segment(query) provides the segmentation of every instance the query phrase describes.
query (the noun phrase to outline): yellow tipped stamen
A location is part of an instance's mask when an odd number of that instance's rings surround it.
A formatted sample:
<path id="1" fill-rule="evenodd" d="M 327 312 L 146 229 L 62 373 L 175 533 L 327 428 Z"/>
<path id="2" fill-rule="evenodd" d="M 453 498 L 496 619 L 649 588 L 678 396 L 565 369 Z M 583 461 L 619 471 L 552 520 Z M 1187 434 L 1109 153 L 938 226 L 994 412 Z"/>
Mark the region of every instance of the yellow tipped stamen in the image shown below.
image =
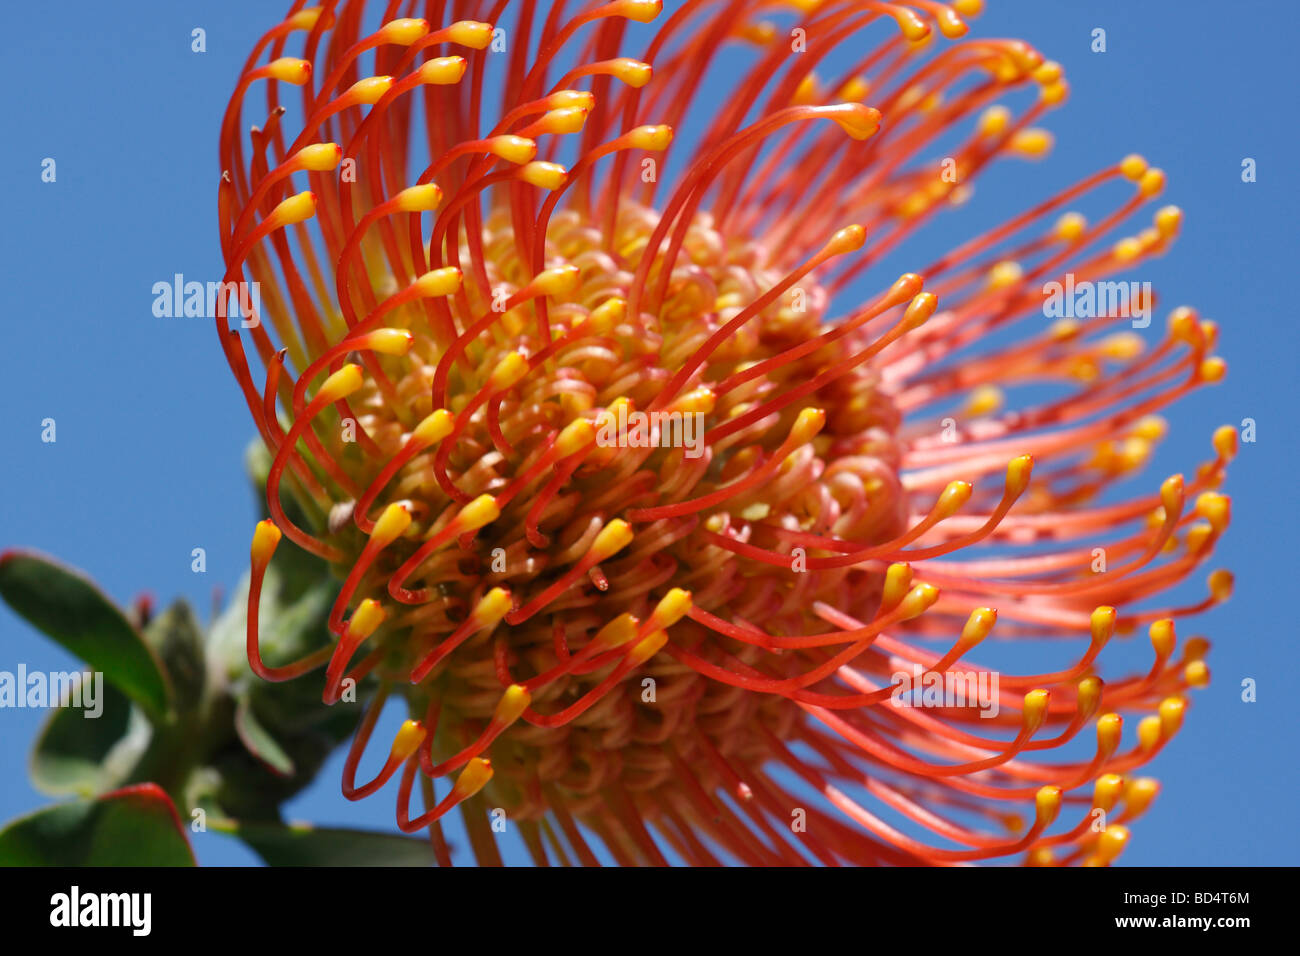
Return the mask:
<path id="1" fill-rule="evenodd" d="M 609 650 L 623 645 L 634 639 L 639 632 L 639 621 L 632 613 L 625 612 L 607 623 L 597 633 L 591 640 L 596 650 Z"/>
<path id="2" fill-rule="evenodd" d="M 471 614 L 471 618 L 475 625 L 481 629 L 492 629 L 512 609 L 513 601 L 510 591 L 502 587 L 495 587 L 488 591 L 479 601 Z"/>
<path id="3" fill-rule="evenodd" d="M 587 554 L 598 562 L 606 560 L 630 544 L 634 536 L 630 525 L 624 519 L 614 519 L 604 526 L 595 539 Z"/>
<path id="4" fill-rule="evenodd" d="M 507 726 L 515 722 L 531 704 L 531 694 L 523 685 L 513 684 L 506 689 L 497 705 L 492 718 L 493 722 Z"/>
<path id="5" fill-rule="evenodd" d="M 1108 813 L 1113 809 L 1124 792 L 1124 778 L 1114 773 L 1108 773 L 1100 776 L 1095 782 L 1094 789 L 1093 806 L 1099 808 Z"/>
<path id="6" fill-rule="evenodd" d="M 529 370 L 528 360 L 519 351 L 510 351 L 494 368 L 489 378 L 489 387 L 494 391 L 504 391 L 513 387 L 526 376 Z"/>
<path id="7" fill-rule="evenodd" d="M 315 215 L 316 209 L 316 198 L 314 193 L 310 191 L 303 191 L 280 202 L 267 218 L 268 222 L 274 223 L 276 227 L 292 225 L 305 221 Z"/>
<path id="8" fill-rule="evenodd" d="M 1113 825 L 1107 827 L 1099 836 L 1095 852 L 1089 861 L 1102 865 L 1108 864 L 1118 857 L 1126 846 L 1130 835 L 1128 829 L 1121 825 Z"/>
<path id="9" fill-rule="evenodd" d="M 387 506 L 376 523 L 370 537 L 370 545 L 375 548 L 383 548 L 402 535 L 410 526 L 412 522 L 412 516 L 409 510 L 401 503 L 394 503 Z"/>
<path id="10" fill-rule="evenodd" d="M 312 71 L 311 63 L 306 60 L 290 57 L 282 57 L 272 62 L 265 67 L 266 72 L 271 78 L 297 86 L 303 85 L 310 79 Z"/>
<path id="11" fill-rule="evenodd" d="M 494 772 L 489 761 L 481 758 L 473 758 L 468 762 L 453 786 L 452 795 L 458 802 L 468 799 L 478 793 L 492 778 Z"/>
<path id="12" fill-rule="evenodd" d="M 391 758 L 396 761 L 403 762 L 416 752 L 424 741 L 427 734 L 426 730 L 419 721 L 409 719 L 404 722 L 395 736 L 391 750 Z"/>
<path id="13" fill-rule="evenodd" d="M 1186 701 L 1180 697 L 1169 697 L 1160 703 L 1158 710 L 1162 739 L 1168 740 L 1181 728 L 1186 708 Z"/>
<path id="14" fill-rule="evenodd" d="M 304 170 L 318 172 L 322 172 L 332 170 L 338 166 L 342 157 L 342 149 L 337 143 L 319 143 L 303 147 L 296 155 Z"/>
<path id="15" fill-rule="evenodd" d="M 1228 570 L 1220 569 L 1209 574 L 1208 585 L 1211 593 L 1216 601 L 1221 602 L 1228 600 L 1232 593 L 1234 584 L 1234 576 Z"/>
<path id="16" fill-rule="evenodd" d="M 824 427 L 826 420 L 826 414 L 824 410 L 817 408 L 804 408 L 799 414 L 790 432 L 790 443 L 797 446 L 810 442 Z"/>
<path id="17" fill-rule="evenodd" d="M 981 607 L 973 610 L 964 626 L 958 643 L 963 650 L 967 650 L 983 641 L 991 632 L 997 621 L 997 611 L 991 608 Z"/>
<path id="18" fill-rule="evenodd" d="M 665 631 L 659 629 L 634 645 L 627 655 L 626 661 L 632 667 L 639 667 L 658 653 L 667 644 L 668 636 Z"/>
<path id="19" fill-rule="evenodd" d="M 1103 687 L 1102 681 L 1094 675 L 1081 680 L 1078 684 L 1076 689 L 1077 697 L 1076 703 L 1078 713 L 1085 719 L 1093 714 L 1099 706 Z"/>
<path id="20" fill-rule="evenodd" d="M 1118 713 L 1110 712 L 1098 718 L 1096 728 L 1098 747 L 1101 752 L 1108 754 L 1112 753 L 1118 748 L 1121 738 L 1123 722 L 1122 718 Z"/>
<path id="21" fill-rule="evenodd" d="M 568 173 L 566 168 L 558 164 L 541 161 L 532 161 L 521 167 L 520 174 L 521 180 L 537 187 L 553 191 L 561 188 L 566 182 Z"/>
<path id="22" fill-rule="evenodd" d="M 412 440 L 422 447 L 427 447 L 442 441 L 454 429 L 455 415 L 444 409 L 437 409 L 419 423 L 412 433 Z"/>
<path id="23" fill-rule="evenodd" d="M 313 403 L 321 407 L 344 398 L 360 389 L 365 382 L 360 365 L 349 363 L 328 377 L 314 397 Z"/>
<path id="24" fill-rule="evenodd" d="M 435 58 L 425 62 L 417 72 L 419 83 L 427 85 L 453 85 L 459 82 L 463 76 L 467 67 L 467 62 L 463 57 L 452 56 Z"/>
<path id="25" fill-rule="evenodd" d="M 1027 488 L 1032 475 L 1034 461 L 1031 455 L 1022 455 L 1012 460 L 1008 465 L 1006 480 L 1006 489 L 1013 494 L 1019 494 Z"/>
<path id="26" fill-rule="evenodd" d="M 358 342 L 358 347 L 371 351 L 389 355 L 404 355 L 408 353 L 414 341 L 413 335 L 408 331 L 400 329 L 386 328 L 367 333 Z"/>
<path id="27" fill-rule="evenodd" d="M 403 18 L 390 21 L 382 26 L 376 34 L 384 44 L 408 46 L 429 33 L 430 26 L 427 20 L 412 18 Z"/>
<path id="28" fill-rule="evenodd" d="M 1117 612 L 1115 608 L 1110 606 L 1101 606 L 1094 609 L 1090 618 L 1091 636 L 1092 642 L 1100 647 L 1104 647 L 1113 635 L 1115 631 L 1117 619 Z"/>
<path id="29" fill-rule="evenodd" d="M 259 567 L 264 567 L 268 564 L 282 537 L 282 531 L 269 519 L 264 519 L 256 525 L 251 545 L 251 559 L 254 566 Z"/>
<path id="30" fill-rule="evenodd" d="M 1151 197 L 1159 194 L 1164 189 L 1166 178 L 1163 171 L 1154 167 L 1146 170 L 1138 181 L 1139 193 L 1145 197 Z"/>
<path id="31" fill-rule="evenodd" d="M 1023 269 L 1020 264 L 1014 261 L 1005 260 L 994 265 L 988 272 L 987 285 L 990 290 L 999 290 L 1008 288 L 1019 284 L 1023 277 Z"/>
<path id="32" fill-rule="evenodd" d="M 455 294 L 460 291 L 463 283 L 463 276 L 460 269 L 453 267 L 444 267 L 427 272 L 420 276 L 413 282 L 411 287 L 414 294 L 423 298 L 430 298 Z"/>
<path id="33" fill-rule="evenodd" d="M 398 210 L 405 212 L 420 212 L 436 210 L 442 201 L 442 190 L 434 183 L 413 186 L 403 189 L 393 200 Z"/>
<path id="34" fill-rule="evenodd" d="M 680 588 L 672 588 L 658 603 L 654 611 L 646 623 L 647 628 L 659 630 L 665 630 L 678 622 L 689 613 L 692 607 L 692 597 L 691 592 Z"/>
<path id="35" fill-rule="evenodd" d="M 1075 212 L 1068 212 L 1059 218 L 1054 227 L 1054 234 L 1058 240 L 1065 242 L 1075 242 L 1085 233 L 1087 226 L 1087 220 L 1082 214 Z"/>
<path id="36" fill-rule="evenodd" d="M 378 601 L 370 598 L 363 600 L 348 620 L 345 635 L 349 639 L 359 642 L 371 636 L 386 619 L 387 613 L 383 607 Z"/>
<path id="37" fill-rule="evenodd" d="M 554 446 L 555 453 L 559 457 L 565 457 L 574 454 L 592 444 L 596 439 L 596 428 L 591 422 L 585 419 L 577 419 L 565 427 L 557 437 Z"/>
<path id="38" fill-rule="evenodd" d="M 1161 722 L 1158 716 L 1152 715 L 1143 718 L 1138 724 L 1138 733 L 1139 745 L 1142 752 L 1150 752 L 1161 740 Z"/>
<path id="39" fill-rule="evenodd" d="M 348 95 L 364 105 L 373 105 L 381 99 L 392 87 L 394 83 L 394 77 L 382 75 L 362 79 L 353 84 L 348 91 Z"/>
<path id="40" fill-rule="evenodd" d="M 1039 788 L 1035 795 L 1035 802 L 1036 822 L 1043 827 L 1049 826 L 1056 818 L 1060 811 L 1062 800 L 1062 790 L 1058 787 L 1049 785 Z"/>
<path id="41" fill-rule="evenodd" d="M 882 590 L 881 607 L 881 613 L 887 613 L 893 610 L 903 599 L 911 588 L 913 573 L 911 566 L 905 563 L 898 562 L 890 565 L 887 569 Z"/>
<path id="42" fill-rule="evenodd" d="M 973 487 L 970 483 L 962 481 L 953 481 L 948 484 L 938 500 L 934 512 L 937 518 L 942 519 L 950 517 L 962 508 L 969 500 L 973 491 Z"/>
<path id="43" fill-rule="evenodd" d="M 1226 529 L 1230 521 L 1230 510 L 1231 500 L 1228 496 L 1213 492 L 1204 492 L 1198 496 L 1195 506 L 1195 513 L 1206 520 L 1217 534 L 1222 534 Z"/>
<path id="44" fill-rule="evenodd" d="M 494 521 L 500 516 L 500 509 L 494 497 L 489 494 L 483 494 L 474 499 L 463 507 L 454 520 L 458 533 L 462 533 L 477 530 Z"/>
<path id="45" fill-rule="evenodd" d="M 1145 158 L 1137 154 L 1130 154 L 1120 161 L 1119 168 L 1122 175 L 1131 181 L 1138 182 L 1148 169 L 1148 164 Z"/>
<path id="46" fill-rule="evenodd" d="M 940 590 L 932 585 L 923 583 L 914 587 L 900 603 L 899 608 L 902 620 L 910 620 L 921 615 L 936 602 L 940 594 Z"/>
<path id="47" fill-rule="evenodd" d="M 1171 656 L 1176 644 L 1176 635 L 1174 623 L 1171 619 L 1163 619 L 1152 622 L 1149 628 L 1149 637 L 1156 653 L 1162 659 Z"/>
<path id="48" fill-rule="evenodd" d="M 530 161 L 535 157 L 537 150 L 536 143 L 530 139 L 514 135 L 499 135 L 486 140 L 490 153 L 517 165 L 522 165 Z"/>
<path id="49" fill-rule="evenodd" d="M 629 86 L 635 88 L 641 88 L 649 82 L 653 75 L 653 70 L 650 64 L 630 58 L 619 58 L 608 63 L 610 74 Z"/>
<path id="50" fill-rule="evenodd" d="M 641 23 L 648 23 L 654 20 L 662 10 L 662 0 L 620 0 L 608 6 L 612 15 L 618 16 Z"/>
<path id="51" fill-rule="evenodd" d="M 1048 707 L 1050 703 L 1050 693 L 1044 689 L 1034 689 L 1024 695 L 1022 709 L 1022 726 L 1027 734 L 1031 734 L 1041 727 L 1047 715 Z"/>
<path id="52" fill-rule="evenodd" d="M 479 50 L 485 49 L 491 41 L 494 26 L 484 22 L 467 20 L 455 22 L 445 29 L 451 42 L 467 48 Z"/>
<path id="53" fill-rule="evenodd" d="M 881 115 L 877 110 L 859 103 L 842 103 L 820 108 L 821 112 L 830 118 L 854 140 L 864 140 L 875 134 L 879 128 Z"/>

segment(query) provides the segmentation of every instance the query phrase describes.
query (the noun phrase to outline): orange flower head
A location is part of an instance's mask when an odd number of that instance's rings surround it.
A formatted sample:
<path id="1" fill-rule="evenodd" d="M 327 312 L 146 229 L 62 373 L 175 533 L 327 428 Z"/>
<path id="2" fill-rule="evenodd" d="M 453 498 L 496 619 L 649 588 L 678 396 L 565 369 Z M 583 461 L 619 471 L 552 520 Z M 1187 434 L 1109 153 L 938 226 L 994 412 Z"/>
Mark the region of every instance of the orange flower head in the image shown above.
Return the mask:
<path id="1" fill-rule="evenodd" d="M 896 278 L 875 267 L 907 255 L 909 238 L 962 203 L 990 163 L 1045 155 L 1052 139 L 1033 124 L 1068 95 L 1061 67 L 1018 40 L 962 39 L 979 2 L 688 2 L 666 15 L 655 0 L 579 5 L 483 4 L 399 3 L 333 2 L 307 9 L 300 0 L 250 55 L 222 126 L 219 214 L 227 282 L 257 281 L 266 312 L 217 322 L 222 346 L 272 461 L 253 546 L 247 651 L 258 676 L 281 681 L 321 668 L 327 703 L 366 678 L 376 686 L 345 766 L 343 793 L 359 799 L 397 778 L 397 825 L 425 829 L 446 862 L 440 818 L 459 805 L 479 861 L 498 860 L 486 811 L 503 808 L 538 862 L 841 863 L 1111 863 L 1157 790 L 1139 771 L 1180 729 L 1189 689 L 1208 682 L 1204 638 L 1178 649 L 1174 621 L 1227 598 L 1232 578 L 1214 570 L 1206 600 L 1161 607 L 1161 595 L 1205 564 L 1229 521 L 1229 499 L 1218 491 L 1236 447 L 1232 428 L 1214 433 L 1213 457 L 1195 472 L 1123 492 L 1165 432 L 1161 409 L 1224 374 L 1213 323 L 1175 308 L 1164 337 L 1137 321 L 1155 306 L 1148 285 L 1118 297 L 1109 278 L 1167 250 L 1182 225 L 1178 208 L 1166 205 L 1134 236 L 1119 231 L 1162 191 L 1165 174 L 1130 155 Z M 333 564 L 342 582 L 329 617 L 330 643 L 306 658 L 270 667 L 259 653 L 258 612 L 263 576 L 282 537 Z M 394 690 L 411 709 L 378 776 L 358 786 L 359 759 Z M 1144 674 L 1100 676 L 1108 641 L 1147 628 L 1155 660 Z M 993 670 L 973 663 L 1002 640 L 1059 649 L 1041 674 Z M 1052 300 L 1086 286 L 1108 294 L 1053 322 Z M 836 75 L 818 73 L 835 47 L 852 62 Z M 1084 201 L 1112 207 L 1092 223 L 1071 207 Z M 700 79 L 724 62 L 730 93 Z M 1037 391 L 1013 408 L 1007 396 L 1026 385 Z"/>

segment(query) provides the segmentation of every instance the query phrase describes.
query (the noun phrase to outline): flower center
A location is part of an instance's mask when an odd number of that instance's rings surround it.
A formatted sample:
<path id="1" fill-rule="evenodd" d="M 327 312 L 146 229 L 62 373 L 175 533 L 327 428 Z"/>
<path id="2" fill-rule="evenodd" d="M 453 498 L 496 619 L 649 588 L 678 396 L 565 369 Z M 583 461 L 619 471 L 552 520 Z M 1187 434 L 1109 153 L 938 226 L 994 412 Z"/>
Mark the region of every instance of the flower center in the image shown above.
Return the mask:
<path id="1" fill-rule="evenodd" d="M 811 612 L 818 600 L 869 621 L 880 603 L 884 565 L 871 562 L 809 574 L 802 535 L 878 544 L 898 536 L 907 514 L 898 478 L 897 412 L 868 362 L 779 407 L 763 404 L 866 348 L 859 329 L 815 348 L 827 295 L 810 280 L 783 292 L 714 346 L 710 338 L 781 280 L 761 245 L 724 236 L 705 213 L 691 218 L 661 300 L 634 316 L 623 308 L 659 215 L 647 208 L 623 206 L 612 239 L 574 211 L 560 212 L 548 228 L 544 265 L 554 274 L 572 266 L 577 282 L 544 302 L 551 343 L 539 335 L 539 298 L 513 304 L 535 272 L 520 257 L 508 209 L 497 209 L 484 224 L 480 282 L 466 270 L 459 359 L 449 363 L 418 306 L 385 320 L 416 338 L 405 356 L 368 356 L 374 380 L 349 403 L 381 455 L 365 454 L 342 425 L 330 451 L 360 488 L 383 488 L 363 503 L 370 517 L 397 503 L 411 515 L 410 528 L 373 559 L 354 595 L 384 604 L 388 617 L 368 648 L 380 673 L 410 684 L 414 708 L 434 711 L 433 761 L 462 750 L 491 723 L 505 682 L 528 686 L 532 710 L 550 721 L 516 721 L 493 745 L 493 798 L 517 817 L 540 817 L 554 786 L 577 813 L 602 801 L 611 783 L 645 794 L 676 778 L 675 762 L 687 760 L 702 779 L 725 783 L 728 760 L 756 767 L 794 724 L 799 706 L 782 694 L 752 692 L 712 680 L 672 652 L 656 655 L 629 679 L 627 647 L 572 662 L 610 624 L 622 618 L 629 636 L 666 625 L 660 601 L 672 588 L 689 589 L 692 611 L 755 624 L 771 636 L 831 629 Z M 694 658 L 765 680 L 801 677 L 833 656 L 826 647 L 780 648 L 732 638 L 687 618 L 674 626 L 674 642 Z M 382 479 L 381 470 L 407 447 L 412 429 L 441 406 L 455 413 L 464 427 Z M 469 533 L 445 534 L 466 504 L 493 495 L 501 516 Z M 638 511 L 643 517 L 630 544 L 592 563 L 603 530 Z M 367 540 L 352 524 L 354 501 L 335 507 L 332 542 L 356 556 Z M 495 588 L 507 588 L 513 609 L 497 628 L 466 628 Z M 579 419 L 599 426 L 585 452 L 560 457 L 554 451 Z M 820 434 L 785 453 L 782 443 L 813 408 L 826 412 Z M 789 556 L 781 565 L 749 559 L 718 543 L 739 539 Z M 554 351 L 525 377 L 509 369 L 549 347 Z M 704 357 L 675 395 L 667 395 L 673 374 Z M 703 499 L 710 504 L 673 511 L 672 505 Z M 645 288 L 655 289 L 662 277 L 651 271 Z"/>

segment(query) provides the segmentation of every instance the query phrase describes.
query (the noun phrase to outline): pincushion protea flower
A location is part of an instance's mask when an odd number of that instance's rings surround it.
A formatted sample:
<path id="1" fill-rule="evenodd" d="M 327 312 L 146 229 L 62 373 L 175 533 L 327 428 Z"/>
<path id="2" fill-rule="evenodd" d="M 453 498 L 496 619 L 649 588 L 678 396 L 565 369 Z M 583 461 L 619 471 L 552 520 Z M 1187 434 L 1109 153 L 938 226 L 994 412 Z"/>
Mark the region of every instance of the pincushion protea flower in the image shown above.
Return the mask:
<path id="1" fill-rule="evenodd" d="M 1157 792 L 1138 772 L 1180 729 L 1187 689 L 1208 681 L 1203 638 L 1175 653 L 1174 620 L 1226 598 L 1232 579 L 1212 572 L 1209 598 L 1191 606 L 1159 607 L 1159 596 L 1206 562 L 1228 522 L 1229 500 L 1217 492 L 1236 445 L 1231 427 L 1214 433 L 1212 461 L 1125 497 L 1109 490 L 1135 474 L 1165 429 L 1158 410 L 1224 373 L 1213 324 L 1180 307 L 1154 349 L 1122 325 L 1143 296 L 1093 318 L 1046 322 L 1044 282 L 1101 280 L 1165 251 L 1181 224 L 1174 206 L 1132 237 L 1116 231 L 1163 189 L 1163 173 L 1131 155 L 865 296 L 850 296 L 850 284 L 968 193 L 976 174 L 996 159 L 1045 153 L 1050 138 L 1031 124 L 1067 96 L 1061 68 L 1020 41 L 958 39 L 979 2 L 690 2 L 662 18 L 658 0 L 621 0 L 582 8 L 401 2 L 293 8 L 255 47 L 221 127 L 220 227 L 228 281 L 258 280 L 267 310 L 247 332 L 266 377 L 253 381 L 241 332 L 218 320 L 222 345 L 273 462 L 252 549 L 248 650 L 256 674 L 280 681 L 323 667 L 326 701 L 363 676 L 379 682 L 345 766 L 343 793 L 359 799 L 397 778 L 397 825 L 428 832 L 443 862 L 450 860 L 438 820 L 460 804 L 477 860 L 499 862 L 487 809 L 504 809 L 538 862 L 664 862 L 939 864 L 999 859 L 1108 864 Z M 268 665 L 259 652 L 257 614 L 262 577 L 282 535 L 339 569 L 329 645 L 299 661 Z M 1077 637 L 1084 648 L 1045 673 L 999 674 L 995 717 L 969 702 L 897 707 L 894 675 L 960 676 L 989 635 L 1018 643 Z M 396 690 L 412 710 L 375 779 L 358 785 L 355 772 L 384 704 Z M 1098 677 L 1109 638 L 1148 628 L 1155 658 L 1145 675 Z M 732 45 L 752 51 L 725 99 L 700 77 Z M 701 455 L 661 441 L 672 413 L 705 422 Z M 1003 411 L 1004 387 L 1055 385 L 1054 397 Z M 600 440 L 636 412 L 652 413 L 649 440 Z M 1090 224 L 1070 206 L 1117 196 L 1112 211 Z M 834 48 L 855 52 L 840 75 L 818 76 Z M 698 113 L 708 125 L 689 145 L 671 131 Z M 1021 87 L 1037 94 L 1018 115 L 996 101 Z M 317 524 L 296 526 L 280 500 L 288 492 Z M 500 84 L 501 109 L 487 107 L 486 77 Z M 1121 713 L 1142 715 L 1126 745 Z M 265 80 L 265 107 L 247 95 Z"/>

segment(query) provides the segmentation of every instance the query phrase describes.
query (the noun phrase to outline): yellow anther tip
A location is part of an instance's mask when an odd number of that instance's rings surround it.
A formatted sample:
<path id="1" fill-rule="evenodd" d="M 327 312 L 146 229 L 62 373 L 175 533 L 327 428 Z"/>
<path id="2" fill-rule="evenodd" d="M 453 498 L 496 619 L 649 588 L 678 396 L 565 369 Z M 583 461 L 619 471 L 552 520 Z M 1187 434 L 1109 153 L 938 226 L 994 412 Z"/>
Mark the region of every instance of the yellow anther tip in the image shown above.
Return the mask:
<path id="1" fill-rule="evenodd" d="M 335 402 L 355 392 L 364 384 L 364 380 L 361 367 L 357 364 L 349 363 L 329 376 L 316 394 L 314 402 L 321 406 Z"/>
<path id="2" fill-rule="evenodd" d="M 273 79 L 299 86 L 303 85 L 310 79 L 312 72 L 312 67 L 310 62 L 304 59 L 289 57 L 282 57 L 267 65 L 267 74 Z"/>
<path id="3" fill-rule="evenodd" d="M 385 546 L 404 533 L 410 526 L 412 522 L 412 516 L 406 506 L 400 503 L 393 503 L 387 506 L 376 523 L 371 534 L 371 543 L 379 547 Z"/>
<path id="4" fill-rule="evenodd" d="M 385 328 L 366 334 L 363 339 L 365 347 L 371 351 L 389 355 L 404 355 L 408 353 L 414 342 L 414 336 L 408 331 L 401 329 Z"/>
<path id="5" fill-rule="evenodd" d="M 678 622 L 689 613 L 693 605 L 691 592 L 680 588 L 673 588 L 659 601 L 651 618 L 653 625 L 659 629 L 665 629 Z"/>
<path id="6" fill-rule="evenodd" d="M 447 35 L 452 42 L 458 45 L 477 50 L 485 49 L 491 41 L 493 30 L 492 25 L 484 22 L 474 21 L 457 21 L 446 28 Z"/>
<path id="7" fill-rule="evenodd" d="M 455 519 L 461 529 L 468 531 L 476 530 L 496 520 L 500 515 L 500 509 L 494 497 L 489 494 L 483 494 L 466 504 Z"/>
<path id="8" fill-rule="evenodd" d="M 281 530 L 269 518 L 261 521 L 256 525 L 251 547 L 251 557 L 254 564 L 263 568 L 270 560 L 282 536 Z"/>
<path id="9" fill-rule="evenodd" d="M 463 276 L 460 269 L 453 267 L 444 267 L 427 272 L 417 278 L 414 282 L 412 287 L 415 294 L 420 297 L 436 297 L 454 294 L 461 289 L 463 282 Z"/>
<path id="10" fill-rule="evenodd" d="M 382 75 L 362 79 L 353 84 L 348 91 L 351 96 L 361 103 L 367 105 L 373 105 L 393 87 L 394 77 Z"/>
<path id="11" fill-rule="evenodd" d="M 514 723 L 531 704 L 531 694 L 525 687 L 519 684 L 512 684 L 503 694 L 496 708 L 493 718 L 494 722 L 507 725 Z"/>
<path id="12" fill-rule="evenodd" d="M 414 754 L 423 742 L 426 736 L 426 730 L 419 721 L 409 719 L 404 722 L 395 736 L 391 750 L 391 758 L 397 761 L 404 761 Z"/>
<path id="13" fill-rule="evenodd" d="M 279 226 L 292 225 L 306 220 L 314 216 L 316 209 L 316 195 L 310 191 L 303 191 L 280 202 L 267 219 Z"/>
<path id="14" fill-rule="evenodd" d="M 589 552 L 600 560 L 605 560 L 631 543 L 634 536 L 630 525 L 624 519 L 614 519 L 604 526 L 597 535 Z"/>
<path id="15" fill-rule="evenodd" d="M 615 14 L 637 22 L 648 23 L 654 20 L 662 10 L 662 0 L 620 0 L 622 1 L 612 5 Z"/>
<path id="16" fill-rule="evenodd" d="M 303 147 L 297 155 L 303 169 L 315 172 L 321 172 L 331 170 L 337 167 L 342 157 L 342 147 L 335 143 L 319 143 Z"/>
<path id="17" fill-rule="evenodd" d="M 1169 619 L 1161 619 L 1151 623 L 1149 630 L 1149 637 L 1156 652 L 1161 658 L 1168 658 L 1172 653 L 1176 644 L 1176 632 L 1173 620 Z"/>
<path id="18" fill-rule="evenodd" d="M 472 613 L 473 620 L 480 628 L 488 628 L 493 627 L 513 608 L 513 599 L 510 591 L 503 587 L 495 587 L 488 591 L 480 600 Z"/>
<path id="19" fill-rule="evenodd" d="M 521 180 L 537 187 L 549 190 L 556 190 L 562 187 L 566 182 L 568 173 L 566 168 L 558 164 L 542 161 L 532 161 L 521 167 L 519 175 Z"/>
<path id="20" fill-rule="evenodd" d="M 489 384 L 493 391 L 502 391 L 510 389 L 520 382 L 527 374 L 529 370 L 528 360 L 519 351 L 511 351 L 494 368 L 489 378 Z"/>
<path id="21" fill-rule="evenodd" d="M 428 34 L 430 27 L 427 20 L 415 18 L 403 18 L 390 21 L 382 26 L 378 32 L 384 42 L 397 45 L 409 45 Z"/>
<path id="22" fill-rule="evenodd" d="M 1043 826 L 1049 825 L 1057 816 L 1061 807 L 1063 794 L 1061 788 L 1051 785 L 1040 787 L 1035 796 L 1035 806 L 1037 822 Z"/>
<path id="23" fill-rule="evenodd" d="M 997 610 L 986 607 L 981 607 L 973 610 L 963 628 L 961 641 L 964 645 L 971 646 L 985 639 L 996 624 L 997 618 Z"/>
<path id="24" fill-rule="evenodd" d="M 1232 573 L 1222 568 L 1209 574 L 1208 585 L 1211 592 L 1216 601 L 1225 601 L 1231 596 L 1235 582 Z"/>
<path id="25" fill-rule="evenodd" d="M 494 771 L 489 761 L 478 757 L 469 760 L 453 787 L 453 793 L 461 800 L 467 799 L 478 793 L 492 778 Z"/>
<path id="26" fill-rule="evenodd" d="M 1145 158 L 1137 154 L 1130 154 L 1119 162 L 1119 171 L 1124 177 L 1135 182 L 1139 181 L 1148 169 L 1148 164 Z"/>
<path id="27" fill-rule="evenodd" d="M 824 249 L 830 254 L 838 255 L 859 250 L 864 244 L 866 237 L 865 228 L 859 224 L 852 224 L 836 231 Z"/>
<path id="28" fill-rule="evenodd" d="M 1094 609 L 1091 616 L 1090 623 L 1093 643 L 1105 644 L 1114 635 L 1117 618 L 1117 612 L 1115 608 L 1110 606 L 1101 606 Z"/>
<path id="29" fill-rule="evenodd" d="M 1022 492 L 1028 485 L 1032 475 L 1034 461 L 1031 455 L 1022 455 L 1012 460 L 1008 465 L 1006 480 L 1006 486 L 1008 490 L 1015 494 Z"/>
<path id="30" fill-rule="evenodd" d="M 532 140 L 527 138 L 513 135 L 501 135 L 490 138 L 487 142 L 491 153 L 509 162 L 519 165 L 529 162 L 535 157 L 537 149 L 536 143 Z"/>
<path id="31" fill-rule="evenodd" d="M 346 632 L 349 637 L 356 640 L 363 640 L 375 632 L 386 618 L 386 611 L 378 601 L 368 598 L 363 601 L 352 614 L 347 623 Z"/>
<path id="32" fill-rule="evenodd" d="M 454 426 L 455 416 L 450 412 L 444 409 L 437 409 L 419 423 L 412 434 L 414 441 L 422 446 L 429 446 L 442 440 L 451 433 Z"/>
<path id="33" fill-rule="evenodd" d="M 432 85 L 452 85 L 458 83 L 466 72 L 467 62 L 463 57 L 455 56 L 434 58 L 424 63 L 418 71 L 418 76 L 421 83 Z"/>
<path id="34" fill-rule="evenodd" d="M 880 111 L 859 103 L 840 103 L 823 108 L 823 112 L 836 122 L 851 138 L 859 141 L 869 138 L 878 130 L 881 119 Z"/>
<path id="35" fill-rule="evenodd" d="M 1138 181 L 1139 192 L 1146 197 L 1156 196 L 1163 191 L 1166 179 L 1163 170 L 1156 168 L 1148 168 Z"/>
<path id="36" fill-rule="evenodd" d="M 419 212 L 436 210 L 442 199 L 442 190 L 435 183 L 428 183 L 409 187 L 403 190 L 394 197 L 394 203 L 397 209 L 404 212 Z"/>
<path id="37" fill-rule="evenodd" d="M 633 667 L 639 667 L 653 657 L 666 645 L 669 638 L 665 630 L 657 630 L 634 645 L 627 655 L 627 661 Z"/>
<path id="38" fill-rule="evenodd" d="M 610 64 L 611 75 L 633 88 L 640 88 L 646 85 L 651 79 L 653 75 L 653 70 L 650 64 L 630 58 L 618 58 Z"/>

